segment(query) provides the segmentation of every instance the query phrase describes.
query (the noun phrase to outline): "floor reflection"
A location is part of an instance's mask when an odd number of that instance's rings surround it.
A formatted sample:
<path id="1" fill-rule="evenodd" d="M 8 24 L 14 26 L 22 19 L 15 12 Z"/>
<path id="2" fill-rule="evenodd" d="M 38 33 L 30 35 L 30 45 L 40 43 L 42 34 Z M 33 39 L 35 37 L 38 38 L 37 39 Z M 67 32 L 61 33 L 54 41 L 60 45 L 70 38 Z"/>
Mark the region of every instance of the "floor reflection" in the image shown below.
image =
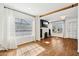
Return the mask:
<path id="1" fill-rule="evenodd" d="M 57 40 L 52 40 L 52 45 L 53 49 L 60 50 L 64 50 L 64 45 L 62 40 L 56 39 Z"/>

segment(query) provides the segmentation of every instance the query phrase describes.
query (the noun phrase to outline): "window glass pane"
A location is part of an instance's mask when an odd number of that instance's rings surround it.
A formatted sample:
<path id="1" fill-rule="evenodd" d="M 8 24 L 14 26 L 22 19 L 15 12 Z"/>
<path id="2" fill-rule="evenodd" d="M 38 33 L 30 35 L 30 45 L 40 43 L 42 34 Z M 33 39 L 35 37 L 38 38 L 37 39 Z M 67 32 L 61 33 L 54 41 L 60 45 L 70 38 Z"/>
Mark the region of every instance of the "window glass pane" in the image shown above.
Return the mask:
<path id="1" fill-rule="evenodd" d="M 32 35 L 32 20 L 28 20 L 17 18 L 15 18 L 15 26 L 16 34 L 17 36 L 22 35 L 20 36 L 25 35 Z"/>
<path id="2" fill-rule="evenodd" d="M 56 23 L 56 21 L 52 23 L 52 32 L 55 33 L 62 33 L 63 31 L 63 29 L 64 21 L 57 21 Z"/>

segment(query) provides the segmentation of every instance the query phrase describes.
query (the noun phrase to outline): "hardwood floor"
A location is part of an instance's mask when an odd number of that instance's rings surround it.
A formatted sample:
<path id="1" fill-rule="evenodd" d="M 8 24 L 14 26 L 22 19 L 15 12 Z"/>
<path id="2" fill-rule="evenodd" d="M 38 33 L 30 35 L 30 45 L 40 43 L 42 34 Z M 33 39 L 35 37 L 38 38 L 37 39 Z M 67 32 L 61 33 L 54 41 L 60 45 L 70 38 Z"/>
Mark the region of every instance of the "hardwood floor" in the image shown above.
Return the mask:
<path id="1" fill-rule="evenodd" d="M 77 55 L 77 40 L 75 39 L 68 39 L 67 37 L 67 39 L 56 37 L 51 37 L 49 38 L 43 39 L 40 41 L 32 42 L 28 43 L 18 46 L 18 48 L 14 50 L 2 51 L 0 51 L 0 55 L 3 56 L 37 56 L 35 55 L 40 56 L 75 56 L 79 55 L 78 53 Z"/>
<path id="2" fill-rule="evenodd" d="M 77 55 L 77 40 L 73 39 L 67 39 L 55 37 L 53 38 L 48 38 L 45 40 L 43 40 L 39 43 L 45 48 L 47 49 L 42 53 L 38 55 L 48 55 L 51 56 L 49 55 L 53 56 L 51 55 L 56 56 L 66 56 L 71 55 L 69 56 L 73 55 Z M 51 42 L 47 44 L 46 42 L 45 44 L 46 41 Z M 41 42 L 42 42 L 42 43 L 41 44 Z M 46 50 L 47 50 L 47 51 L 46 52 Z"/>

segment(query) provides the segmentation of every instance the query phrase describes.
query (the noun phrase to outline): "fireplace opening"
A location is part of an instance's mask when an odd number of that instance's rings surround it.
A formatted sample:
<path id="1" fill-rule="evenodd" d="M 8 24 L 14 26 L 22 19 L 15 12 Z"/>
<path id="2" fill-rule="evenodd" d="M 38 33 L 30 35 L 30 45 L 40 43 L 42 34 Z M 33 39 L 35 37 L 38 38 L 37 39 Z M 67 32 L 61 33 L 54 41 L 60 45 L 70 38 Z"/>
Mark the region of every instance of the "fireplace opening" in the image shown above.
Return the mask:
<path id="1" fill-rule="evenodd" d="M 47 38 L 48 37 L 47 32 L 45 32 L 44 37 L 45 38 Z"/>

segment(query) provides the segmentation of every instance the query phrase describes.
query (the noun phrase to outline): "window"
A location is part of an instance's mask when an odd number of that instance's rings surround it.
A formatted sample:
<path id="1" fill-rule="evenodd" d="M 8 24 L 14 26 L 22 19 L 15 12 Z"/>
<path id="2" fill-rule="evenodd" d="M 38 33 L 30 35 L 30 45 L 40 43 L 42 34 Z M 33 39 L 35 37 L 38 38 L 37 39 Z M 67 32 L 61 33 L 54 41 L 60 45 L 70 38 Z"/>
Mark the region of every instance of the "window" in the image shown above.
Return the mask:
<path id="1" fill-rule="evenodd" d="M 63 31 L 64 26 L 63 28 L 64 25 L 64 21 L 55 21 L 53 22 L 52 23 L 52 32 L 55 33 L 62 33 Z"/>
<path id="2" fill-rule="evenodd" d="M 16 35 L 18 36 L 22 35 L 20 36 L 27 35 L 32 35 L 32 20 L 28 20 L 17 18 L 15 18 L 15 27 Z"/>

